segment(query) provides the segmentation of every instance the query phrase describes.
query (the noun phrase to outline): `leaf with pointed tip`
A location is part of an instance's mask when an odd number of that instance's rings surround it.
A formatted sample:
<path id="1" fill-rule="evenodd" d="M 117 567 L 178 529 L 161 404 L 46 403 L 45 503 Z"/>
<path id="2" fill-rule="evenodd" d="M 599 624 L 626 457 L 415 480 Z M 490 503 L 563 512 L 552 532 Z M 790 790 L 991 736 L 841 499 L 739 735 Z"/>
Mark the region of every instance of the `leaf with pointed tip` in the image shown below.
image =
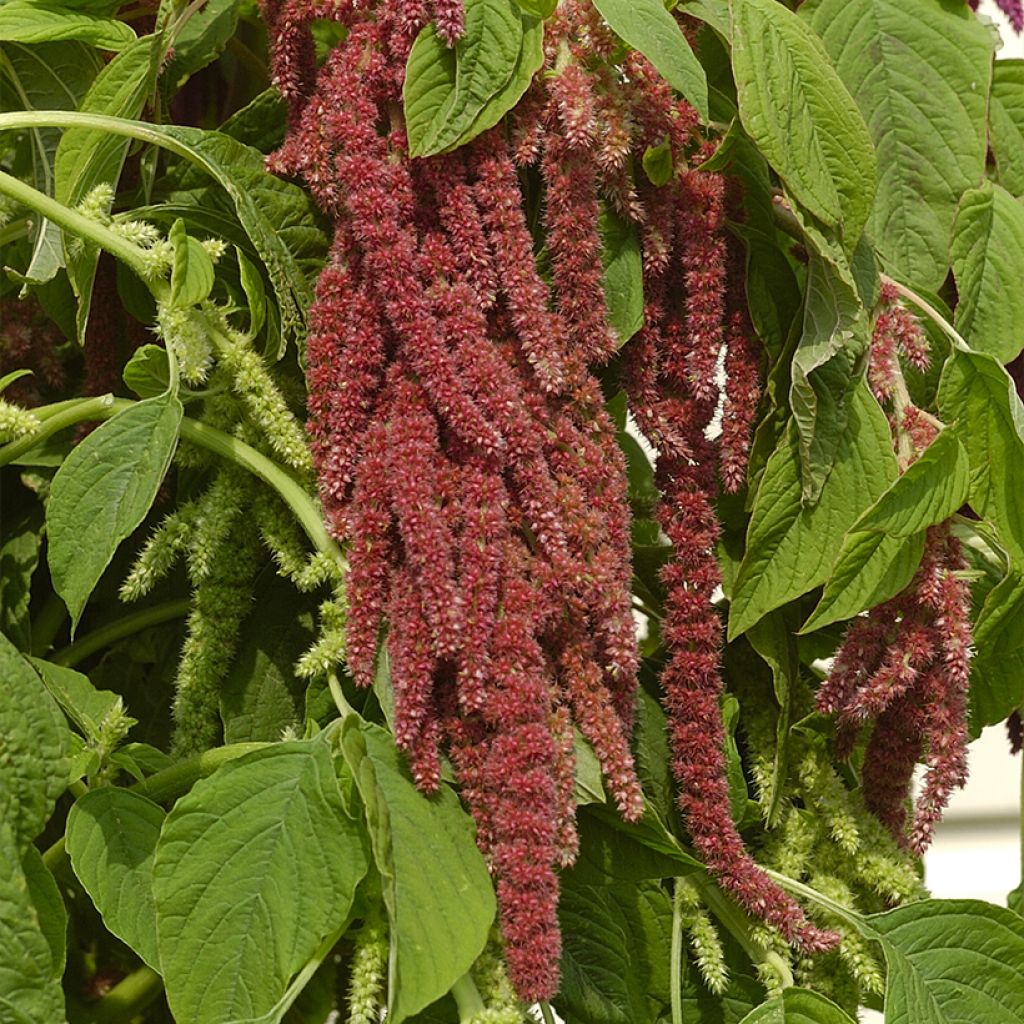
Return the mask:
<path id="1" fill-rule="evenodd" d="M 999 185 L 987 182 L 979 188 L 966 191 L 961 200 L 953 231 L 951 254 L 959 299 L 953 324 L 975 351 L 990 353 L 1003 363 L 1011 362 L 1024 347 L 1024 289 L 1021 285 L 1021 268 L 1024 264 L 1024 205 Z"/>
<path id="2" fill-rule="evenodd" d="M 795 988 L 787 988 L 779 995 L 758 1006 L 743 1018 L 742 1024 L 854 1024 L 852 1018 L 832 1001 L 819 993 L 809 989 Z"/>
<path id="3" fill-rule="evenodd" d="M 104 786 L 87 792 L 75 802 L 68 815 L 66 845 L 75 873 L 101 915 L 109 931 L 124 941 L 154 970 L 160 971 L 153 889 L 154 854 L 166 814 L 160 806 L 138 793 L 112 786 Z"/>

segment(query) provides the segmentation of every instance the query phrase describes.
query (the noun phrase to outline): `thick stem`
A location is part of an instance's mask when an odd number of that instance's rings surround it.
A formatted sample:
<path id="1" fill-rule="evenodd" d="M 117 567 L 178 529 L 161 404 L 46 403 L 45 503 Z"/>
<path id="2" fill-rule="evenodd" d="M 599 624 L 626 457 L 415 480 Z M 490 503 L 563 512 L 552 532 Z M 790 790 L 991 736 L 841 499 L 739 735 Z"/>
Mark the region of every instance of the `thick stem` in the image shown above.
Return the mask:
<path id="1" fill-rule="evenodd" d="M 671 1016 L 672 1024 L 683 1024 L 682 987 L 683 939 L 681 890 L 677 884 L 673 896 L 673 912 L 671 936 L 670 961 L 670 986 Z"/>
<path id="2" fill-rule="evenodd" d="M 467 973 L 455 982 L 450 991 L 457 1004 L 460 1024 L 468 1024 L 478 1014 L 484 1011 L 486 1007 L 471 974 Z"/>
<path id="3" fill-rule="evenodd" d="M 126 615 L 93 631 L 77 640 L 50 659 L 56 664 L 73 667 L 92 654 L 123 638 L 133 635 L 147 628 L 180 618 L 187 614 L 191 604 L 190 599 L 184 598 L 167 602 Z"/>
<path id="4" fill-rule="evenodd" d="M 145 252 L 138 246 L 128 241 L 104 225 L 63 204 L 5 172 L 0 171 L 0 192 L 35 211 L 63 229 L 104 249 L 133 269 L 137 275 L 158 291 L 164 291 L 163 282 L 152 280 Z"/>
<path id="5" fill-rule="evenodd" d="M 555 1016 L 550 1005 L 547 1001 L 541 1001 L 539 1005 L 544 1024 L 556 1024 Z"/>
<path id="6" fill-rule="evenodd" d="M 131 1020 L 136 1017 L 159 997 L 163 989 L 163 980 L 159 974 L 147 966 L 143 966 L 127 976 L 122 981 L 109 991 L 101 1001 L 90 1008 L 83 1020 L 85 1024 L 117 1024 Z"/>

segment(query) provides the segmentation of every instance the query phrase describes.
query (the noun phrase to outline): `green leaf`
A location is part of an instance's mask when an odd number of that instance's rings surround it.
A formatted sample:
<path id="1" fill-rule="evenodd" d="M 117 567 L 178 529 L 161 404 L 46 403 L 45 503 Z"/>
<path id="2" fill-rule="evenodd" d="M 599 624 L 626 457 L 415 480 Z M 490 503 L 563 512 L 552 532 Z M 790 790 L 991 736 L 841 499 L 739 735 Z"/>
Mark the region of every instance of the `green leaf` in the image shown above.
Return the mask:
<path id="1" fill-rule="evenodd" d="M 547 19 L 553 14 L 557 7 L 558 0 L 516 0 L 518 5 L 524 13 L 542 19 Z"/>
<path id="2" fill-rule="evenodd" d="M 657 1019 L 668 1003 L 666 968 L 669 954 L 672 911 L 669 897 L 655 882 L 639 883 L 628 886 L 595 886 L 574 884 L 571 875 L 565 878 L 558 911 L 563 933 L 562 982 L 553 1004 L 563 1018 L 583 1024 L 634 1024 Z M 630 913 L 630 901 L 638 909 L 641 901 L 649 901 L 647 914 Z M 651 937 L 650 926 L 658 930 Z"/>
<path id="3" fill-rule="evenodd" d="M 122 736 L 135 721 L 125 715 L 123 699 L 120 695 L 106 690 L 97 690 L 86 676 L 68 667 L 31 657 L 31 662 L 48 690 L 71 721 L 78 727 L 89 742 L 98 747 L 109 745 L 111 728 L 116 726 Z"/>
<path id="4" fill-rule="evenodd" d="M 207 0 L 200 9 L 188 17 L 171 42 L 173 49 L 161 77 L 165 95 L 172 96 L 189 77 L 216 59 L 236 30 L 239 16 L 240 0 Z"/>
<path id="5" fill-rule="evenodd" d="M 651 183 L 658 187 L 663 186 L 670 181 L 674 170 L 671 146 L 666 138 L 658 146 L 647 146 L 642 158 L 642 166 L 644 171 Z"/>
<path id="6" fill-rule="evenodd" d="M 183 221 L 178 218 L 172 227 L 168 237 L 174 248 L 174 263 L 172 268 L 170 301 L 172 305 L 186 307 L 199 304 L 209 296 L 214 284 L 214 270 L 212 261 L 198 240 L 188 236 Z"/>
<path id="7" fill-rule="evenodd" d="M 577 728 L 574 732 L 574 781 L 575 801 L 578 806 L 589 804 L 604 804 L 607 798 L 604 787 L 601 767 L 593 748 Z"/>
<path id="8" fill-rule="evenodd" d="M 602 204 L 599 227 L 602 242 L 603 286 L 610 324 L 618 336 L 620 346 L 624 344 L 643 326 L 644 316 L 643 271 L 639 240 L 635 226 L 618 216 L 607 204 Z"/>
<path id="9" fill-rule="evenodd" d="M 53 479 L 47 515 L 49 565 L 55 589 L 67 605 L 75 628 L 90 594 L 120 545 L 138 526 L 150 508 L 171 461 L 176 445 L 183 407 L 174 395 L 140 401 L 101 425 L 74 448 Z"/>
<path id="10" fill-rule="evenodd" d="M 236 247 L 236 255 L 239 268 L 240 280 L 247 302 L 250 318 L 250 334 L 254 336 L 258 334 L 266 319 L 267 305 L 264 284 L 262 276 L 257 269 L 240 248 Z"/>
<path id="11" fill-rule="evenodd" d="M 957 1024 L 968 1021 L 983 1021 L 987 1024 L 1018 1024 L 1024 1017 L 1024 919 L 1005 908 L 973 900 L 926 900 L 867 918 L 864 934 L 881 942 L 888 967 L 885 1006 L 885 1024 Z"/>
<path id="12" fill-rule="evenodd" d="M 775 0 L 734 0 L 732 7 L 733 62 L 742 125 L 794 195 L 818 220 L 840 229 L 848 250 L 854 249 L 872 208 L 875 184 L 875 158 L 871 139 L 859 109 L 830 63 L 818 38 L 802 20 Z"/>
<path id="13" fill-rule="evenodd" d="M 1008 374 L 995 358 L 983 354 L 956 350 L 948 360 L 941 378 L 938 397 L 939 413 L 942 419 L 952 426 L 967 452 L 970 469 L 969 501 L 973 510 L 996 525 L 1002 543 L 1011 553 L 1017 564 L 1024 565 L 1024 505 L 1019 494 L 1019 481 L 1024 479 L 1024 409 Z"/>
<path id="14" fill-rule="evenodd" d="M 1012 361 L 1024 347 L 1024 290 L 1021 286 L 1020 269 L 1024 262 L 1024 205 L 1000 186 L 987 182 L 979 188 L 970 190 L 963 195 L 954 225 L 951 252 L 959 299 L 953 324 L 975 350 L 996 356 L 1002 364 Z"/>
<path id="15" fill-rule="evenodd" d="M 344 924 L 367 863 L 360 831 L 345 810 L 328 747 L 322 740 L 276 744 L 227 763 L 181 798 L 167 817 L 156 851 L 154 878 L 159 954 L 170 1008 L 176 1019 L 196 1024 L 219 1024 L 256 1019 L 276 1005 L 292 977 L 308 962 L 327 935 Z"/>
<path id="16" fill-rule="evenodd" d="M 50 947 L 52 967 L 51 978 L 60 979 L 65 970 L 67 945 L 67 911 L 56 881 L 44 862 L 39 850 L 33 845 L 28 845 L 22 860 L 22 866 L 29 894 L 40 929 Z"/>
<path id="17" fill-rule="evenodd" d="M 1024 578 L 1019 571 L 1012 571 L 990 591 L 983 605 L 974 628 L 974 643 L 977 653 L 971 664 L 970 708 L 972 732 L 979 732 L 984 727 L 1001 723 L 1016 709 L 1024 705 Z"/>
<path id="18" fill-rule="evenodd" d="M 849 271 L 814 253 L 808 267 L 802 336 L 792 359 L 790 404 L 800 437 L 800 461 L 803 502 L 817 501 L 837 456 L 839 444 L 846 427 L 850 394 L 857 382 L 857 374 L 868 346 L 867 318 Z"/>
<path id="19" fill-rule="evenodd" d="M 27 46 L 11 43 L 0 44 L 0 71 L 4 72 L 3 109 L 30 110 L 76 109 L 102 65 L 97 52 L 82 42 L 66 41 Z M 61 231 L 54 223 L 39 218 L 31 260 L 24 277 L 33 282 L 50 281 L 64 265 Z M 31 140 L 32 182 L 37 189 L 49 195 L 54 195 L 54 159 L 63 133 L 57 128 L 37 128 L 27 132 Z"/>
<path id="20" fill-rule="evenodd" d="M 421 30 L 410 52 L 403 91 L 410 156 L 417 157 L 435 155 L 458 146 L 490 100 L 501 92 L 513 77 L 523 44 L 524 23 L 517 4 L 512 0 L 467 0 L 465 7 L 465 31 L 454 47 L 454 54 L 445 46 L 432 23 Z"/>
<path id="21" fill-rule="evenodd" d="M 947 274 L 950 231 L 960 194 L 980 180 L 984 170 L 986 97 L 992 59 L 992 35 L 964 5 L 948 0 L 808 0 L 799 13 L 819 33 L 839 75 L 859 105 L 875 145 L 880 170 L 876 198 L 868 228 L 888 271 L 930 289 L 938 289 Z"/>
<path id="22" fill-rule="evenodd" d="M 54 166 L 55 198 L 66 205 L 74 207 L 97 185 L 105 182 L 116 188 L 129 145 L 126 139 L 103 130 L 71 129 L 64 132 L 56 151 Z M 121 117 L 135 117 L 139 115 L 159 69 L 160 47 L 154 37 L 148 36 L 134 41 L 101 70 L 79 105 L 79 111 Z M 66 244 L 64 253 L 70 282 L 78 300 L 76 323 L 79 343 L 84 344 L 85 327 L 88 321 L 99 251 L 94 245 Z"/>
<path id="23" fill-rule="evenodd" d="M 630 46 L 645 56 L 665 80 L 689 101 L 705 121 L 709 118 L 707 80 L 703 67 L 697 59 L 678 24 L 660 0 L 595 0 L 594 5 L 614 32 Z"/>
<path id="24" fill-rule="evenodd" d="M 64 998 L 60 983 L 60 974 L 56 973 L 52 947 L 41 927 L 29 884 L 22 867 L 22 859 L 8 820 L 0 815 L 0 907 L 4 908 L 0 916 L 0 1019 L 11 1024 L 35 1024 L 39 1022 L 57 1022 L 65 1020 Z"/>
<path id="25" fill-rule="evenodd" d="M 286 728 L 296 725 L 299 720 L 298 706 L 306 684 L 295 677 L 294 666 L 301 654 L 316 640 L 312 615 L 303 610 L 282 615 L 282 610 L 296 604 L 294 589 L 289 585 L 272 584 L 246 620 L 239 643 L 239 654 L 222 686 L 220 704 L 225 734 L 225 743 L 278 740 Z"/>
<path id="26" fill-rule="evenodd" d="M 139 347 L 125 366 L 122 375 L 125 384 L 142 398 L 156 397 L 168 391 L 170 380 L 169 364 L 166 350 L 161 346 L 153 344 L 146 344 Z"/>
<path id="27" fill-rule="evenodd" d="M 484 948 L 497 906 L 484 858 L 475 844 L 474 825 L 451 790 L 444 784 L 432 799 L 420 794 L 402 766 L 392 737 L 384 730 L 351 715 L 342 727 L 342 745 L 365 806 L 376 864 L 381 875 L 390 922 L 389 1021 L 399 1024 L 443 995 L 467 971 Z"/>
<path id="28" fill-rule="evenodd" d="M 996 161 L 997 179 L 1004 188 L 1016 197 L 1024 196 L 1024 59 L 1000 59 L 994 63 L 989 112 L 989 142 Z"/>
<path id="29" fill-rule="evenodd" d="M 101 915 L 108 930 L 126 943 L 154 970 L 160 970 L 154 897 L 154 855 L 166 814 L 161 807 L 140 794 L 113 786 L 104 786 L 87 792 L 75 802 L 68 815 L 66 845 L 75 873 Z"/>
<path id="30" fill-rule="evenodd" d="M 305 313 L 313 301 L 312 285 L 303 268 L 305 262 L 319 265 L 326 247 L 326 237 L 317 225 L 315 213 L 308 197 L 295 185 L 266 172 L 262 153 L 220 133 L 182 126 L 138 125 L 158 145 L 167 146 L 214 179 L 227 194 L 236 217 L 266 269 L 274 291 L 281 324 L 281 341 L 278 351 L 266 353 L 272 358 L 280 358 L 288 342 L 297 342 L 305 331 Z M 201 192 L 194 199 L 207 208 L 215 204 L 213 198 Z"/>
<path id="31" fill-rule="evenodd" d="M 135 40 L 135 34 L 126 23 L 113 19 L 96 17 L 86 13 L 68 11 L 64 5 L 43 3 L 39 0 L 7 0 L 0 8 L 0 41 L 11 41 L 26 44 L 75 40 L 106 50 L 120 50 Z"/>
<path id="32" fill-rule="evenodd" d="M 854 524 L 846 536 L 820 602 L 801 632 L 808 632 L 838 620 L 849 618 L 894 596 L 908 585 L 923 553 L 925 530 L 950 518 L 966 501 L 969 488 L 969 464 L 967 454 L 953 430 L 943 430 L 925 451 Z"/>
<path id="33" fill-rule="evenodd" d="M 787 988 L 778 996 L 760 1005 L 743 1018 L 742 1024 L 855 1024 L 849 1015 L 829 999 L 813 990 L 797 988 Z"/>
<path id="34" fill-rule="evenodd" d="M 55 802 L 66 788 L 68 767 L 65 752 L 66 727 L 59 710 L 33 669 L 6 637 L 0 634 L 0 725 L 0 820 L 10 825 L 16 842 L 25 847 L 39 834 L 50 817 Z"/>
<path id="35" fill-rule="evenodd" d="M 774 608 L 780 607 L 824 582 L 844 535 L 861 512 L 881 495 L 897 474 L 887 419 L 862 381 L 850 397 L 848 423 L 837 448 L 835 465 L 823 487 L 819 501 L 812 507 L 801 506 L 797 432 L 793 423 L 767 464 L 755 499 L 748 530 L 746 551 L 733 587 L 728 636 L 733 639 Z"/>

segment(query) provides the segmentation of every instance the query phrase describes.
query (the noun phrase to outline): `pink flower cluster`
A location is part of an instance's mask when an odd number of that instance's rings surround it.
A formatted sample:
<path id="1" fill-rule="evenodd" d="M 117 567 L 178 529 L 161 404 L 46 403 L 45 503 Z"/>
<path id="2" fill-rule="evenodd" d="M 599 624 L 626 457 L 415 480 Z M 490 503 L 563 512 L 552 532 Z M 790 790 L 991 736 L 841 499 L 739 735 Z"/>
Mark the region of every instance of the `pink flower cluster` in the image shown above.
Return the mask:
<path id="1" fill-rule="evenodd" d="M 1020 0 L 996 0 L 997 5 L 1009 20 L 1012 28 L 1019 36 L 1024 30 L 1024 2 Z M 979 0 L 968 0 L 971 8 L 977 12 Z"/>
<path id="2" fill-rule="evenodd" d="M 415 33 L 433 16 L 448 40 L 461 31 L 461 5 L 450 2 L 286 0 L 268 3 L 276 81 L 292 107 L 291 131 L 271 167 L 303 181 L 335 226 L 334 244 L 318 284 L 307 350 L 310 436 L 327 523 L 349 555 L 348 662 L 357 684 L 373 683 L 381 638 L 386 635 L 395 700 L 395 733 L 419 787 L 429 791 L 440 783 L 440 749 L 447 748 L 496 880 L 510 975 L 522 999 L 547 999 L 558 987 L 557 867 L 574 859 L 573 725 L 590 741 L 622 815 L 633 820 L 642 814 L 642 797 L 629 745 L 638 660 L 631 609 L 631 551 L 625 465 L 597 382 L 587 368 L 614 348 L 602 287 L 598 222 L 599 182 L 591 152 L 599 134 L 585 79 L 572 66 L 527 97 L 514 148 L 501 126 L 450 155 L 410 160 L 401 111 L 404 68 Z M 513 155 L 529 150 L 547 186 L 545 217 L 553 287 L 538 273 Z M 310 63 L 309 21 L 326 16 L 344 23 L 346 35 L 317 73 Z"/>
<path id="3" fill-rule="evenodd" d="M 909 589 L 854 621 L 847 631 L 830 674 L 818 693 L 818 710 L 836 716 L 838 753 L 848 757 L 863 726 L 873 725 L 864 758 L 863 787 L 866 804 L 902 843 L 919 855 L 929 846 L 935 826 L 955 789 L 963 786 L 967 776 L 967 699 L 971 652 L 970 593 L 968 583 L 958 575 L 966 566 L 959 544 L 946 524 L 929 530 L 924 556 Z M 912 775 L 917 762 L 924 757 L 928 766 L 909 828 L 907 820 Z"/>
<path id="4" fill-rule="evenodd" d="M 639 198 L 646 215 L 643 225 L 646 325 L 631 345 L 628 387 L 636 420 L 658 449 L 659 522 L 674 546 L 674 558 L 662 572 L 667 594 L 662 634 L 670 656 L 661 676 L 681 807 L 693 844 L 718 882 L 752 915 L 778 928 L 787 939 L 812 952 L 832 947 L 839 938 L 810 924 L 797 903 L 771 881 L 745 848 L 731 815 L 720 701 L 724 687 L 721 671 L 722 626 L 713 601 L 722 581 L 715 551 L 719 530 L 714 504 L 720 481 L 730 492 L 744 486 L 749 439 L 760 395 L 759 354 L 746 313 L 740 255 L 725 230 L 726 184 L 720 174 L 684 169 L 663 186 L 640 185 Z M 647 144 L 667 143 L 677 168 L 709 155 L 692 148 L 693 112 L 672 98 L 654 73 L 636 57 L 630 85 L 641 97 Z M 712 441 L 712 427 L 721 406 L 722 433 Z"/>

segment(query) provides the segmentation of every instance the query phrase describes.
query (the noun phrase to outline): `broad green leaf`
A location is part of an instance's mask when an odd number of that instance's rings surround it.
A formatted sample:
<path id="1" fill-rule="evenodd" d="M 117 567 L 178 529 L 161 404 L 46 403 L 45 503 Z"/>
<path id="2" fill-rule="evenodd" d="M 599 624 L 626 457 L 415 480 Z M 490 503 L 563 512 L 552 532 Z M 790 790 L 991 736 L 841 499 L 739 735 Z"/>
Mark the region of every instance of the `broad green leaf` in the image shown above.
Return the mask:
<path id="1" fill-rule="evenodd" d="M 821 222 L 840 229 L 847 248 L 852 251 L 866 223 L 873 202 L 875 183 L 875 158 L 870 135 L 858 109 L 810 28 L 778 0 L 734 0 L 732 7 L 733 63 L 743 126 L 795 196 Z"/>
<path id="2" fill-rule="evenodd" d="M 65 666 L 31 657 L 31 662 L 48 690 L 68 717 L 82 732 L 87 741 L 99 747 L 106 747 L 119 736 L 112 734 L 112 730 L 122 736 L 135 721 L 126 716 L 122 697 L 110 691 L 96 689 L 85 675 Z"/>
<path id="3" fill-rule="evenodd" d="M 742 1024 L 855 1024 L 849 1015 L 829 999 L 819 993 L 809 989 L 795 988 L 787 988 L 779 995 L 762 1004 L 750 1012 L 743 1020 Z"/>
<path id="4" fill-rule="evenodd" d="M 850 398 L 846 430 L 837 447 L 835 464 L 814 507 L 802 507 L 796 429 L 792 423 L 766 466 L 755 499 L 748 530 L 746 551 L 733 587 L 729 626 L 730 639 L 737 637 L 768 612 L 804 594 L 825 581 L 844 535 L 863 510 L 878 498 L 897 475 L 887 419 L 864 383 L 859 383 Z"/>
<path id="5" fill-rule="evenodd" d="M 947 362 L 942 375 L 938 397 L 939 413 L 944 422 L 952 426 L 967 452 L 970 468 L 969 502 L 974 511 L 995 524 L 1002 544 L 1010 551 L 1016 563 L 1024 566 L 1024 504 L 1021 500 L 1019 482 L 1024 479 L 1024 410 L 1011 379 L 995 358 L 980 353 L 955 351 Z"/>
<path id="6" fill-rule="evenodd" d="M 992 58 L 992 35 L 963 4 L 950 0 L 807 0 L 799 12 L 821 37 L 838 73 L 861 109 L 877 153 L 879 172 L 877 193 L 868 229 L 888 271 L 930 289 L 938 289 L 947 273 L 949 236 L 960 194 L 980 180 L 984 171 L 986 98 Z"/>
<path id="7" fill-rule="evenodd" d="M 501 93 L 514 75 L 522 47 L 524 28 L 523 17 L 515 0 L 467 0 L 465 7 L 465 31 L 455 45 L 453 54 L 439 37 L 433 24 L 424 27 L 414 43 L 408 59 L 404 90 L 404 99 L 410 156 L 421 157 L 437 154 L 457 146 L 493 97 Z"/>
<path id="8" fill-rule="evenodd" d="M 51 977 L 60 979 L 65 970 L 67 945 L 67 912 L 64 901 L 55 879 L 44 863 L 39 850 L 33 845 L 28 845 L 22 860 L 22 866 L 29 894 L 39 926 L 50 948 L 52 966 Z"/>
<path id="9" fill-rule="evenodd" d="M 22 858 L 7 819 L 0 815 L 0 956 L 0 1019 L 11 1024 L 35 1024 L 39 1022 L 59 1022 L 65 1020 L 64 998 L 60 983 L 60 974 L 56 972 L 52 946 L 41 928 L 37 911 L 22 865 Z"/>
<path id="10" fill-rule="evenodd" d="M 1014 570 L 990 591 L 983 605 L 974 628 L 974 642 L 977 653 L 971 664 L 970 708 L 972 732 L 977 733 L 984 727 L 1001 723 L 1016 709 L 1024 705 L 1024 576 Z"/>
<path id="11" fill-rule="evenodd" d="M 188 235 L 181 219 L 174 222 L 168 237 L 174 248 L 174 263 L 172 268 L 170 301 L 172 305 L 185 307 L 199 304 L 209 296 L 214 284 L 214 269 L 212 261 L 198 240 Z"/>
<path id="12" fill-rule="evenodd" d="M 574 732 L 574 781 L 575 801 L 578 806 L 589 804 L 604 804 L 607 798 L 604 786 L 602 769 L 593 748 L 577 728 Z"/>
<path id="13" fill-rule="evenodd" d="M 193 1024 L 216 1024 L 257 1019 L 276 1005 L 294 975 L 305 966 L 327 935 L 344 924 L 367 863 L 360 831 L 345 809 L 328 746 L 320 740 L 277 744 L 227 763 L 179 800 L 165 821 L 156 852 L 154 882 L 160 962 L 172 1014 Z"/>
<path id="14" fill-rule="evenodd" d="M 187 18 L 173 39 L 169 41 L 173 48 L 161 77 L 165 96 L 173 96 L 189 77 L 216 59 L 235 32 L 242 0 L 208 0 L 200 9 Z M 170 0 L 164 0 L 163 7 L 167 7 Z"/>
<path id="15" fill-rule="evenodd" d="M 1012 361 L 1024 347 L 1024 290 L 1021 286 L 1021 268 L 1024 264 L 1024 205 L 999 185 L 987 182 L 979 188 L 970 190 L 963 195 L 954 225 L 951 254 L 959 298 L 953 324 L 975 350 L 996 356 L 1002 364 Z"/>
<path id="16" fill-rule="evenodd" d="M 850 272 L 815 253 L 811 255 L 807 275 L 803 330 L 791 364 L 790 404 L 799 434 L 802 501 L 816 502 L 832 469 L 847 422 L 849 401 L 868 345 L 867 317 L 854 285 Z"/>
<path id="17" fill-rule="evenodd" d="M 838 558 L 830 573 L 821 599 L 800 632 L 811 632 L 831 623 L 850 618 L 893 597 L 909 585 L 923 555 L 925 538 L 924 533 L 903 537 L 876 531 L 860 531 L 852 527 L 844 539 Z"/>
<path id="18" fill-rule="evenodd" d="M 563 884 L 559 907 L 563 936 L 560 991 L 552 1002 L 563 1018 L 585 1024 L 630 1024 L 657 1020 L 666 1006 L 668 993 L 664 984 L 664 968 L 667 964 L 670 942 L 665 941 L 671 928 L 671 905 L 667 894 L 655 883 L 635 883 L 629 886 L 594 886 L 575 883 L 570 872 Z M 628 913 L 624 906 L 631 898 L 635 903 L 648 894 L 654 901 L 667 933 L 661 941 L 648 943 L 649 938 L 638 915 Z M 652 983 L 659 975 L 663 983 L 660 987 Z"/>
<path id="19" fill-rule="evenodd" d="M 76 40 L 104 50 L 120 50 L 132 42 L 137 36 L 126 23 L 114 19 L 97 17 L 84 12 L 70 11 L 60 4 L 45 3 L 40 0 L 8 0 L 0 6 L 0 40 L 31 44 L 69 40 Z"/>
<path id="20" fill-rule="evenodd" d="M 671 180 L 674 170 L 671 146 L 666 138 L 656 146 L 647 146 L 642 158 L 642 166 L 644 171 L 651 183 L 658 187 L 663 186 Z"/>
<path id="21" fill-rule="evenodd" d="M 101 915 L 108 930 L 126 943 L 154 970 L 160 971 L 154 896 L 154 855 L 166 814 L 160 806 L 138 793 L 112 786 L 104 786 L 89 791 L 77 800 L 68 815 L 66 845 L 75 873 Z"/>
<path id="22" fill-rule="evenodd" d="M 703 68 L 694 54 L 679 25 L 660 0 L 595 0 L 594 5 L 613 31 L 630 46 L 645 56 L 665 80 L 689 101 L 706 122 L 709 115 L 707 79 Z"/>
<path id="23" fill-rule="evenodd" d="M 3 88 L 0 92 L 0 105 L 3 109 L 26 110 L 76 109 L 102 65 L 97 51 L 83 43 L 70 41 L 25 46 L 13 43 L 0 44 L 0 67 L 3 73 Z M 39 219 L 32 256 L 24 277 L 33 282 L 50 281 L 64 265 L 61 229 L 51 222 Z M 57 128 L 37 128 L 26 132 L 31 140 L 32 182 L 37 189 L 49 195 L 54 195 L 54 159 L 63 133 Z"/>
<path id="24" fill-rule="evenodd" d="M 139 526 L 152 504 L 174 454 L 182 412 L 181 404 L 173 394 L 145 400 L 124 410 L 100 426 L 73 449 L 53 479 L 47 514 L 48 558 L 55 589 L 68 606 L 74 628 L 95 585 L 110 562 L 119 544 Z"/>
<path id="25" fill-rule="evenodd" d="M 1024 196 L 1024 59 L 1001 59 L 994 63 L 989 112 L 989 143 L 995 157 L 998 183 L 1016 197 Z"/>
<path id="26" fill-rule="evenodd" d="M 967 453 L 953 430 L 942 430 L 922 454 L 887 490 L 854 526 L 856 530 L 878 531 L 900 537 L 908 537 L 944 521 L 953 515 L 966 500 L 969 486 L 969 466 Z"/>
<path id="27" fill-rule="evenodd" d="M 496 908 L 494 894 L 486 864 L 476 845 L 473 824 L 453 792 L 443 783 L 437 796 L 429 798 L 419 792 L 405 770 L 391 736 L 381 728 L 351 716 L 342 728 L 342 745 L 364 803 L 377 867 L 381 874 L 390 923 L 389 1021 L 399 1024 L 443 995 L 467 971 L 485 946 Z"/>
<path id="28" fill-rule="evenodd" d="M 6 637 L 0 634 L 0 744 L 0 820 L 10 825 L 16 842 L 24 847 L 35 838 L 49 819 L 56 801 L 66 787 L 68 766 L 65 754 L 66 727 L 59 710 L 33 669 Z"/>
<path id="29" fill-rule="evenodd" d="M 129 144 L 126 139 L 105 131 L 89 129 L 71 129 L 64 132 L 57 148 L 54 165 L 55 197 L 66 205 L 75 206 L 96 186 L 104 182 L 116 188 Z M 158 71 L 160 54 L 159 41 L 148 36 L 134 41 L 100 71 L 78 108 L 82 112 L 90 112 L 119 117 L 135 117 L 139 115 Z M 72 287 L 78 300 L 76 323 L 79 342 L 84 344 L 84 335 L 91 307 L 92 291 L 99 255 L 98 248 L 78 243 L 65 245 L 64 254 Z"/>
<path id="30" fill-rule="evenodd" d="M 821 601 L 803 628 L 804 633 L 850 617 L 895 595 L 908 585 L 923 553 L 925 530 L 950 518 L 967 500 L 969 485 L 969 464 L 967 454 L 953 430 L 943 430 L 928 448 L 851 527 L 827 582 Z"/>
<path id="31" fill-rule="evenodd" d="M 867 919 L 864 931 L 868 937 L 880 939 L 888 967 L 885 1006 L 885 1024 L 959 1024 L 978 1021 L 987 1024 L 1018 1024 L 1024 1017 L 1024 919 L 1004 908 L 974 900 L 928 900 L 907 905 Z"/>
<path id="32" fill-rule="evenodd" d="M 644 324 L 643 270 L 639 240 L 635 227 L 616 214 L 608 205 L 603 204 L 600 216 L 599 226 L 602 242 L 603 286 L 608 311 L 609 323 L 618 336 L 620 346 L 629 340 Z"/>
<path id="33" fill-rule="evenodd" d="M 316 640 L 312 615 L 298 608 L 293 587 L 273 584 L 260 598 L 244 625 L 239 644 L 239 654 L 222 685 L 220 703 L 226 743 L 279 740 L 284 730 L 297 724 L 299 703 L 306 683 L 295 678 L 294 666 L 301 654 Z"/>
<path id="34" fill-rule="evenodd" d="M 236 247 L 236 257 L 238 262 L 240 281 L 248 306 L 250 317 L 250 334 L 254 336 L 259 333 L 266 319 L 267 309 L 265 290 L 262 276 L 257 269 L 240 248 Z"/>

